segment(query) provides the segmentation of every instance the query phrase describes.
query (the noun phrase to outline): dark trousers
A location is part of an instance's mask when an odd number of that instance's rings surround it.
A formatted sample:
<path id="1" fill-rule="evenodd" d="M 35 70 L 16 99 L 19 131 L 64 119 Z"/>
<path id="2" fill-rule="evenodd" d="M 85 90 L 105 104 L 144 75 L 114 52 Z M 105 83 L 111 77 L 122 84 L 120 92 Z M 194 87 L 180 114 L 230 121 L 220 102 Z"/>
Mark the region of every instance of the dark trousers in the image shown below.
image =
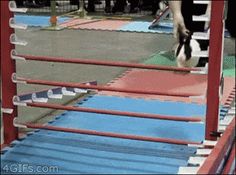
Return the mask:
<path id="1" fill-rule="evenodd" d="M 228 0 L 228 9 L 227 14 L 226 27 L 228 30 L 231 36 L 235 38 L 236 36 L 236 28 L 234 23 L 235 21 L 235 14 L 234 10 L 236 10 L 236 1 L 234 0 Z"/>
<path id="2" fill-rule="evenodd" d="M 201 15 L 205 14 L 207 7 L 207 5 L 198 4 L 194 4 L 193 1 L 194 0 L 182 0 L 182 4 L 181 11 L 184 18 L 184 21 L 187 29 L 191 31 L 189 32 L 204 32 L 204 28 L 205 22 L 196 22 L 192 21 L 192 16 L 195 15 Z M 209 45 L 209 41 L 204 40 L 200 40 L 197 42 L 199 42 L 201 50 L 207 50 Z M 197 66 L 199 67 L 206 66 L 204 65 L 208 62 L 208 58 L 200 58 L 199 62 Z"/>
<path id="3" fill-rule="evenodd" d="M 105 0 L 105 6 L 107 7 L 111 7 L 111 0 Z"/>
<path id="4" fill-rule="evenodd" d="M 192 16 L 195 15 L 201 15 L 205 14 L 207 6 L 208 5 L 193 4 L 193 0 L 182 0 L 182 9 L 181 7 L 182 14 L 184 18 L 184 23 L 185 21 L 186 28 L 193 32 L 203 32 L 204 30 L 204 22 L 193 22 L 192 20 Z"/>

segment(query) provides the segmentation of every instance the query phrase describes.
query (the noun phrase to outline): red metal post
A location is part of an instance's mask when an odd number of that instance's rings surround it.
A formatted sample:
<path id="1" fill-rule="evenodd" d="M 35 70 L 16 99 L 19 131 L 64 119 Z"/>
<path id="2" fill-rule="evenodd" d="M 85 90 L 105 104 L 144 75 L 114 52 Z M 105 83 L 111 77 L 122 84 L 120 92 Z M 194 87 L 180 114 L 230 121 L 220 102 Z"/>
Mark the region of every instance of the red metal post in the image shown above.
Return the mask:
<path id="1" fill-rule="evenodd" d="M 14 31 L 9 25 L 9 19 L 14 16 L 13 15 L 12 11 L 11 13 L 8 6 L 9 1 L 8 0 L 4 0 L 0 2 L 1 4 L 1 56 L 1 65 L 2 85 L 1 83 L 2 89 L 2 108 L 5 109 L 13 109 L 13 112 L 10 114 L 6 113 L 2 113 L 4 131 L 3 129 L 4 135 L 4 143 L 7 144 L 18 138 L 18 130 L 13 125 L 13 120 L 17 115 L 17 109 L 13 104 L 12 99 L 14 95 L 16 95 L 17 90 L 16 89 L 16 84 L 13 83 L 11 79 L 12 73 L 14 73 L 16 69 L 15 66 L 15 61 L 11 59 L 11 50 L 14 49 L 14 45 L 11 44 L 9 39 L 11 34 L 15 32 Z"/>
<path id="2" fill-rule="evenodd" d="M 223 47 L 222 49 L 223 43 L 222 44 L 223 38 L 223 23 L 224 5 L 224 1 L 212 1 L 211 14 L 210 31 L 210 35 L 209 58 L 209 66 L 208 75 L 207 102 L 206 121 L 205 138 L 208 140 L 215 140 L 218 138 L 213 134 L 218 132 L 219 107 L 220 101 L 220 94 L 219 96 L 220 88 L 220 84 L 222 76 L 222 53 Z"/>

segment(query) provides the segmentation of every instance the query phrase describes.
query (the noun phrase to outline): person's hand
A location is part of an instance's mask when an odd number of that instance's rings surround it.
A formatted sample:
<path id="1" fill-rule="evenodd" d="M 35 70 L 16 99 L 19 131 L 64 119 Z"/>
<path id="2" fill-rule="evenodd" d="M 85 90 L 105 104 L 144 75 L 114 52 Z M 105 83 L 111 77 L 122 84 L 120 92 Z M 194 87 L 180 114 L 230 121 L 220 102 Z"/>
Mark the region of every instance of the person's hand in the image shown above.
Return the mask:
<path id="1" fill-rule="evenodd" d="M 186 27 L 184 22 L 184 18 L 183 18 L 182 14 L 178 13 L 179 14 L 174 14 L 173 19 L 174 31 L 173 31 L 175 39 L 176 38 L 180 37 L 179 36 L 180 31 L 181 33 L 182 34 L 188 36 L 189 32 L 189 31 Z"/>

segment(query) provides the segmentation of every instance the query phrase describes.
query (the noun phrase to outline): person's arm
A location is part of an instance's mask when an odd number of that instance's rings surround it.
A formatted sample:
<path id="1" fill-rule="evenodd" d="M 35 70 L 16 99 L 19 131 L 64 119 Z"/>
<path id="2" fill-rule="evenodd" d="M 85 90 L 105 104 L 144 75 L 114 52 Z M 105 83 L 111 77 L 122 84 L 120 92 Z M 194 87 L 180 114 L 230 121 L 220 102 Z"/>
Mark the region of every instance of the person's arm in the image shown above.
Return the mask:
<path id="1" fill-rule="evenodd" d="M 178 1 L 167 1 L 169 2 L 169 6 L 171 10 L 174 15 L 177 14 L 181 14 L 181 9 L 182 1 L 180 0 Z"/>
<path id="2" fill-rule="evenodd" d="M 180 31 L 183 34 L 188 35 L 188 29 L 186 29 L 183 16 L 182 15 L 181 9 L 182 3 L 182 1 L 180 0 L 177 1 L 173 0 L 174 1 L 169 1 L 169 6 L 173 14 L 173 19 L 174 29 L 173 33 L 174 31 L 174 37 L 177 38 Z"/>

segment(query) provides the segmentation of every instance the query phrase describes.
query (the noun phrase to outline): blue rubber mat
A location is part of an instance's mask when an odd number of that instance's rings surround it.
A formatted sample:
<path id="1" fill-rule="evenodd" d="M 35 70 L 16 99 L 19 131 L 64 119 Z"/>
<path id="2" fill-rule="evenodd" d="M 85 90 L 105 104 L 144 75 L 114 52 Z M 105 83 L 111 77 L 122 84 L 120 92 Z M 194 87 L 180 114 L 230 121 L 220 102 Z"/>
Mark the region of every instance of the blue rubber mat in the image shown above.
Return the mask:
<path id="1" fill-rule="evenodd" d="M 35 173 L 42 173 L 35 170 L 40 166 L 49 171 L 43 173 L 49 173 L 53 174 L 62 173 L 83 173 L 130 174 L 158 174 L 177 174 L 179 166 L 186 166 L 188 158 L 194 155 L 195 148 L 182 145 L 177 145 L 162 143 L 158 143 L 130 140 L 84 135 L 43 130 L 39 130 L 30 134 L 24 139 L 13 143 L 12 147 L 6 149 L 4 153 L 1 157 L 1 171 L 11 173 L 9 169 L 12 165 L 25 165 L 24 173 L 30 173 L 30 169 Z M 83 113 L 70 111 L 56 117 L 55 121 L 48 123 L 51 125 L 72 128 L 78 128 L 123 133 L 137 135 L 172 138 L 195 141 L 202 141 L 204 137 L 204 124 L 200 123 L 192 123 L 147 119 L 143 119 L 96 114 Z M 81 106 L 104 109 L 118 110 L 160 114 L 182 116 L 205 116 L 205 106 L 201 105 L 170 102 L 164 102 L 153 100 L 136 99 L 96 95 L 77 105 Z"/>
<path id="2" fill-rule="evenodd" d="M 153 22 L 148 22 L 137 21 L 133 22 L 130 22 L 130 23 L 123 26 L 119 29 L 118 29 L 119 31 L 132 32 L 136 32 L 153 33 L 159 33 L 172 34 L 173 32 L 173 24 L 170 20 L 170 22 L 160 22 L 160 24 L 158 26 L 154 27 L 151 29 L 149 29 L 149 27 L 152 23 Z M 228 31 L 226 29 L 225 33 L 225 37 L 227 38 L 230 38 L 230 35 Z"/>
<path id="3" fill-rule="evenodd" d="M 29 15 L 31 16 L 27 15 L 15 15 L 15 17 L 14 17 L 16 21 L 16 23 L 21 23 L 29 25 L 27 26 L 36 27 L 45 27 L 50 26 L 50 16 L 37 16 Z M 70 19 L 71 18 L 63 17 L 58 17 L 58 23 L 62 23 Z"/>
<path id="4" fill-rule="evenodd" d="M 171 23 L 159 23 L 161 24 L 157 27 L 153 29 L 149 29 L 149 27 L 151 24 L 151 22 L 145 22 L 138 21 L 134 22 L 130 22 L 129 24 L 123 26 L 119 29 L 117 29 L 121 31 L 132 32 L 137 32 L 154 33 L 166 33 L 168 34 L 173 33 L 173 24 Z"/>

